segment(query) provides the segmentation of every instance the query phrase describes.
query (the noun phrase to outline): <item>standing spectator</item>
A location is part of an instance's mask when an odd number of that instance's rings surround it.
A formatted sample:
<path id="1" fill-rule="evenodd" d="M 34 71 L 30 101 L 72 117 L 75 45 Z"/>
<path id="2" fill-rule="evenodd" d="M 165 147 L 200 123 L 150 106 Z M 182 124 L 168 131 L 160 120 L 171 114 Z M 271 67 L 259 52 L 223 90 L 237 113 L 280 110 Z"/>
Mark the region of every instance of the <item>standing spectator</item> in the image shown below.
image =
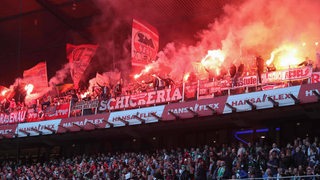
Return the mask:
<path id="1" fill-rule="evenodd" d="M 312 167 L 317 166 L 319 163 L 319 155 L 317 149 L 313 144 L 310 148 L 310 152 L 308 156 L 308 165 Z"/>
<path id="2" fill-rule="evenodd" d="M 190 176 L 190 172 L 186 169 L 185 165 L 182 165 L 181 167 L 180 180 L 190 180 L 191 179 Z"/>
<path id="3" fill-rule="evenodd" d="M 294 167 L 297 167 L 301 165 L 305 165 L 306 159 L 305 155 L 301 150 L 299 146 L 295 148 L 295 151 L 293 155 L 293 159 Z"/>
<path id="4" fill-rule="evenodd" d="M 243 143 L 239 143 L 239 148 L 237 152 L 237 156 L 239 156 L 246 153 L 246 151 L 243 145 Z"/>
<path id="5" fill-rule="evenodd" d="M 206 168 L 204 164 L 204 162 L 201 158 L 200 160 L 199 158 L 198 163 L 196 170 L 196 180 L 204 180 L 208 179 L 206 177 Z"/>
<path id="6" fill-rule="evenodd" d="M 269 154 L 269 160 L 267 164 L 268 169 L 270 169 L 273 177 L 274 176 L 277 174 L 277 173 L 279 165 L 279 159 L 278 159 L 275 151 L 274 150 L 271 154 L 270 156 Z"/>

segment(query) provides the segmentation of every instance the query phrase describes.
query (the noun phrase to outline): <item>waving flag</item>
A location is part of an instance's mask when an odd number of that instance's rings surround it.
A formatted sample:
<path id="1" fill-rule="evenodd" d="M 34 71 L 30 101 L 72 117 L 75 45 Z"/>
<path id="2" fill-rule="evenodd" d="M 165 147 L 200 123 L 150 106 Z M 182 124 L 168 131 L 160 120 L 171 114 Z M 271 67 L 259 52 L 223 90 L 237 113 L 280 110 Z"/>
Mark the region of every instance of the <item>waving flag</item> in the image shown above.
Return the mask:
<path id="1" fill-rule="evenodd" d="M 144 24 L 134 19 L 133 18 L 132 31 L 132 45 L 131 50 L 132 62 L 132 66 L 144 67 L 146 65 L 155 60 L 158 51 L 159 45 L 159 38 L 157 30 L 153 27 L 152 26 L 145 23 Z"/>
<path id="2" fill-rule="evenodd" d="M 39 63 L 33 67 L 23 72 L 23 79 L 24 83 L 28 84 L 32 84 L 34 88 L 33 87 L 33 92 L 39 92 L 48 87 L 48 83 L 47 70 L 46 62 L 41 62 Z"/>
<path id="3" fill-rule="evenodd" d="M 67 52 L 67 56 L 69 60 L 70 66 L 71 76 L 73 80 L 75 89 L 78 89 L 79 83 L 84 72 L 88 66 L 97 49 L 97 45 L 84 44 L 82 45 L 75 45 L 67 44 L 66 49 Z"/>

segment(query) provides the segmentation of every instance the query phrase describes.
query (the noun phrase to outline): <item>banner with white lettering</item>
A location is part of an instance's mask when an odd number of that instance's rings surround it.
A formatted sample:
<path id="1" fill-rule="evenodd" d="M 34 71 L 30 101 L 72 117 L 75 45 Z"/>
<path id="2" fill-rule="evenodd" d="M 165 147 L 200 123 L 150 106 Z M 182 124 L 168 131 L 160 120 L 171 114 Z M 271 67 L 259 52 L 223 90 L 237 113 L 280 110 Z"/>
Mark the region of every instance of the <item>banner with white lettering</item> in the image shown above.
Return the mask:
<path id="1" fill-rule="evenodd" d="M 63 118 L 67 118 L 69 114 L 69 108 L 70 104 L 68 103 L 63 103 L 65 104 L 55 105 L 57 106 L 52 105 L 48 107 L 47 108 L 46 110 L 42 111 L 36 111 L 33 109 L 28 109 L 27 117 L 27 121 L 30 122 L 32 122 L 44 120 L 56 119 Z"/>
<path id="2" fill-rule="evenodd" d="M 85 130 L 90 130 L 102 128 L 106 128 L 108 123 L 106 122 L 108 121 L 109 113 L 105 113 L 103 114 L 91 115 L 85 116 L 68 118 L 62 119 L 58 130 L 58 133 L 72 132 L 76 131 Z"/>
<path id="3" fill-rule="evenodd" d="M 128 123 L 128 125 L 136 125 L 146 123 L 151 123 L 158 122 L 158 117 L 156 116 L 161 117 L 162 114 L 165 106 L 163 105 L 158 105 L 160 106 L 156 106 L 145 108 L 136 109 L 123 111 L 113 112 L 111 112 L 109 117 L 108 122 L 112 124 L 116 127 L 125 126 L 125 123 Z"/>
<path id="4" fill-rule="evenodd" d="M 73 104 L 72 110 L 76 110 L 89 109 L 97 108 L 99 105 L 99 100 L 92 100 L 88 101 L 80 101 L 76 103 L 75 104 L 74 106 Z"/>
<path id="5" fill-rule="evenodd" d="M 26 115 L 27 111 L 25 110 L 21 110 L 19 111 L 15 111 L 8 114 L 6 113 L 0 113 L 0 125 L 5 124 L 9 124 L 20 123 L 25 122 L 26 118 Z"/>
<path id="6" fill-rule="evenodd" d="M 104 101 L 100 101 L 99 108 L 97 109 L 101 112 L 112 110 L 127 109 L 137 108 L 140 107 L 144 107 L 148 105 L 152 105 L 165 103 L 170 102 L 176 102 L 182 99 L 182 88 L 178 87 L 174 88 L 147 92 L 139 94 L 124 96 L 109 99 L 109 100 Z"/>
<path id="7" fill-rule="evenodd" d="M 295 86 L 291 87 L 285 88 L 280 89 L 264 91 L 250 93 L 246 94 L 242 94 L 230 96 L 228 97 L 227 102 L 228 104 L 237 109 L 237 112 L 247 111 L 251 110 L 251 106 L 246 102 L 248 101 L 256 105 L 256 108 L 259 109 L 272 108 L 273 106 L 272 102 L 268 99 L 269 97 L 275 101 L 279 103 L 279 106 L 285 106 L 294 105 L 295 102 L 290 95 L 291 94 L 295 96 L 296 97 L 298 97 L 300 86 Z M 223 112 L 226 113 L 231 113 L 232 109 L 226 105 Z"/>
<path id="8" fill-rule="evenodd" d="M 301 85 L 300 92 L 298 97 L 302 104 L 303 103 L 308 103 L 317 102 L 319 98 L 317 97 L 316 93 L 320 94 L 320 83 L 317 83 L 313 84 L 305 84 Z"/>
<path id="9" fill-rule="evenodd" d="M 311 83 L 320 83 L 320 72 L 313 72 L 311 78 Z"/>
<path id="10" fill-rule="evenodd" d="M 16 133 L 18 137 L 34 136 L 51 134 L 56 133 L 58 129 L 58 127 L 61 121 L 61 119 L 57 119 L 55 120 L 41 121 L 37 122 L 23 123 L 18 124 L 18 126 L 15 133 Z"/>
<path id="11" fill-rule="evenodd" d="M 16 127 L 17 129 L 17 124 L 11 124 L 9 125 L 1 125 L 0 128 L 0 135 L 5 137 L 6 138 L 13 138 L 15 137 Z"/>
<path id="12" fill-rule="evenodd" d="M 185 90 L 184 95 L 187 100 L 188 99 L 196 98 L 198 85 L 198 82 L 194 82 L 190 83 L 186 83 L 185 88 Z"/>
<path id="13" fill-rule="evenodd" d="M 98 46 L 96 45 L 89 44 L 77 45 L 67 44 L 66 48 L 67 56 L 68 60 L 69 58 L 71 76 L 73 80 L 75 89 L 78 89 L 79 83 L 84 72 L 87 68 L 91 60 L 95 53 Z"/>
<path id="14" fill-rule="evenodd" d="M 132 66 L 136 66 L 143 67 L 155 60 L 158 52 L 159 44 L 159 36 L 157 30 L 152 26 L 146 23 L 143 23 L 134 19 L 133 18 L 132 29 L 132 43 L 131 50 L 132 62 Z"/>
<path id="15" fill-rule="evenodd" d="M 166 105 L 164 111 L 162 115 L 162 119 L 165 120 L 173 120 L 177 118 L 174 116 L 178 116 L 180 118 L 191 118 L 196 115 L 199 116 L 207 116 L 215 114 L 213 113 L 222 114 L 223 112 L 224 107 L 227 97 L 228 96 L 220 96 L 222 97 L 217 97 L 209 99 L 205 99 L 180 103 L 174 103 Z"/>
<path id="16" fill-rule="evenodd" d="M 262 75 L 262 79 L 263 83 L 284 82 L 282 81 L 297 80 L 298 80 L 310 78 L 312 73 L 312 67 L 308 66 L 303 67 L 297 68 L 296 68 L 279 71 L 268 72 Z"/>

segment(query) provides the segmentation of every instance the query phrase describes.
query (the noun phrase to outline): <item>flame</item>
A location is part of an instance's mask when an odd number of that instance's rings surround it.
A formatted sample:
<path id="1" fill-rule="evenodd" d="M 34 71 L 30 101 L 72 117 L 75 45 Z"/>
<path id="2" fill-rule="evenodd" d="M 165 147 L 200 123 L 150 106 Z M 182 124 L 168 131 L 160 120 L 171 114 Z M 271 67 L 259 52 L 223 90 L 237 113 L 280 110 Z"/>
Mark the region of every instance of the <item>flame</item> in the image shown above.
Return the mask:
<path id="1" fill-rule="evenodd" d="M 146 66 L 139 74 L 135 74 L 134 77 L 134 79 L 137 79 L 143 75 L 149 73 L 152 68 L 152 67 L 150 64 Z"/>
<path id="2" fill-rule="evenodd" d="M 183 80 L 185 83 L 188 79 L 190 75 L 190 73 L 186 73 L 183 78 Z"/>
<path id="3" fill-rule="evenodd" d="M 290 67 L 294 67 L 301 62 L 301 58 L 299 58 L 299 53 L 298 49 L 292 46 L 286 45 L 284 45 L 272 51 L 270 59 L 266 61 L 266 63 L 269 67 L 273 62 L 275 66 L 277 69 L 282 69 Z"/>
<path id="4" fill-rule="evenodd" d="M 224 53 L 220 50 L 209 50 L 208 53 L 201 61 L 202 66 L 210 73 L 216 73 L 214 74 L 219 75 L 220 73 L 220 69 L 225 59 L 225 57 Z"/>
<path id="5" fill-rule="evenodd" d="M 3 95 L 4 97 L 9 90 L 8 89 L 4 89 L 1 93 L 2 97 Z"/>
<path id="6" fill-rule="evenodd" d="M 87 95 L 91 94 L 89 93 L 91 92 L 87 91 L 82 94 L 80 94 L 81 98 L 83 98 L 87 97 Z"/>
<path id="7" fill-rule="evenodd" d="M 30 95 L 34 88 L 34 85 L 32 84 L 27 84 L 24 88 L 26 91 L 27 95 Z"/>

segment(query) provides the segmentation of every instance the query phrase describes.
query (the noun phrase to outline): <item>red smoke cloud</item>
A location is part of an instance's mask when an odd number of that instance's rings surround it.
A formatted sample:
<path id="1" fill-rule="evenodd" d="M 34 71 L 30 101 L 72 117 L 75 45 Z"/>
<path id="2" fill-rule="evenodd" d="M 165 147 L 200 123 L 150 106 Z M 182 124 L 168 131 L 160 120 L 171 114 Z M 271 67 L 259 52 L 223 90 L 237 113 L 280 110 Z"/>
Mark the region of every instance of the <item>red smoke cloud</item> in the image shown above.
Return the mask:
<path id="1" fill-rule="evenodd" d="M 244 63 L 247 69 L 254 66 L 254 60 L 255 56 L 260 55 L 265 59 L 269 59 L 271 52 L 275 49 L 287 44 L 297 47 L 301 57 L 309 57 L 315 60 L 315 42 L 320 41 L 320 17 L 317 12 L 320 12 L 320 1 L 306 0 L 307 1 L 297 0 L 281 0 L 277 1 L 263 0 L 249 0 L 239 4 L 228 4 L 224 6 L 224 14 L 213 22 L 209 24 L 207 29 L 200 31 L 197 35 L 200 40 L 194 45 L 186 45 L 174 43 L 167 44 L 159 54 L 159 59 L 152 65 L 161 72 L 167 72 L 176 80 L 181 80 L 185 72 L 197 72 L 193 64 L 202 60 L 206 55 L 209 50 L 221 49 L 225 55 L 225 59 L 223 66 L 227 69 L 232 63 L 237 65 Z M 301 46 L 302 42 L 306 42 L 306 46 Z M 166 65 L 166 69 L 161 69 L 162 65 Z M 162 36 L 160 33 L 160 40 Z"/>

